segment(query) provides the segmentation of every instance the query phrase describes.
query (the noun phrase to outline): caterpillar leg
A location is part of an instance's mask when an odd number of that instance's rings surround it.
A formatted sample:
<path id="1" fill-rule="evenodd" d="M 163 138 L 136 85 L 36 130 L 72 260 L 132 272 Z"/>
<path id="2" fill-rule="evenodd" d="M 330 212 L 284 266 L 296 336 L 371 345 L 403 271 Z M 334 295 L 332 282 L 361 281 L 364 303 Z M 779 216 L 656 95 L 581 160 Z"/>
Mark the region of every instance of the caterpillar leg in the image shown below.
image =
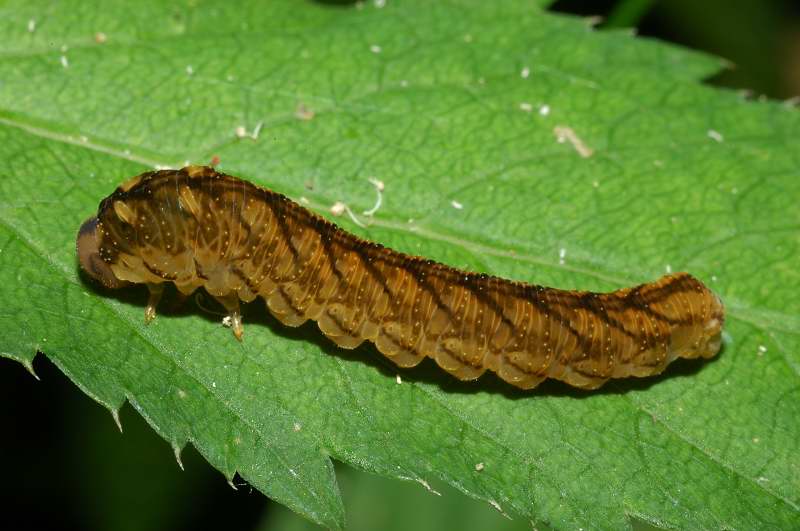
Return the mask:
<path id="1" fill-rule="evenodd" d="M 149 292 L 149 296 L 147 305 L 145 309 L 145 323 L 148 324 L 156 317 L 156 308 L 162 296 L 164 287 L 162 283 L 146 283 Z"/>
<path id="2" fill-rule="evenodd" d="M 237 340 L 242 341 L 243 331 L 243 327 L 238 296 L 236 292 L 231 292 L 226 295 L 220 296 L 213 296 L 217 301 L 224 306 L 228 314 L 232 331 Z"/>

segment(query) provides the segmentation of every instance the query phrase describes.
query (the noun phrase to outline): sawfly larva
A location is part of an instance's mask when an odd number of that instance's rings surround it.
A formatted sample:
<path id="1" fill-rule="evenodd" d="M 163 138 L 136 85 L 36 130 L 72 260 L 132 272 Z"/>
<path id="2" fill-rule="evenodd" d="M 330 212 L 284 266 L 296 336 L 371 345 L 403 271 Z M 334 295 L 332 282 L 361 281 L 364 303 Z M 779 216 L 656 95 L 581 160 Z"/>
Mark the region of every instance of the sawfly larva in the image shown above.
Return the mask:
<path id="1" fill-rule="evenodd" d="M 426 356 L 457 378 L 472 381 L 489 369 L 514 386 L 529 390 L 548 377 L 585 389 L 597 388 L 611 378 L 658 375 L 675 358 L 712 358 L 720 349 L 724 310 L 719 298 L 689 273 L 672 274 L 650 283 L 606 293 L 554 289 L 456 269 L 424 258 L 406 255 L 353 235 L 281 195 L 207 167 L 189 166 L 180 170 L 151 171 L 128 180 L 101 202 L 97 214 L 81 226 L 76 243 L 80 264 L 87 274 L 111 289 L 143 282 L 150 291 L 144 319 L 152 321 L 165 282 L 172 282 L 183 295 L 202 287 L 227 309 L 235 338 L 242 340 L 243 329 L 239 303 L 263 297 L 271 313 L 287 326 L 298 326 L 310 319 L 316 321 L 321 331 L 343 348 L 353 349 L 367 339 L 399 367 L 414 367 Z"/>

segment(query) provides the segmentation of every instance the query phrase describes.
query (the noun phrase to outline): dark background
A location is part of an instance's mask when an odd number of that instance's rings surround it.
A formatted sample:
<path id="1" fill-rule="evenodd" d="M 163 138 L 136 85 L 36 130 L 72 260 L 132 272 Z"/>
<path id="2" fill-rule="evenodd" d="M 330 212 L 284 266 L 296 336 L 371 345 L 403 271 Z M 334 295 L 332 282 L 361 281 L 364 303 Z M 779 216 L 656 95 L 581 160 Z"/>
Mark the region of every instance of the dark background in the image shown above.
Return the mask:
<path id="1" fill-rule="evenodd" d="M 300 529 L 313 527 L 251 489 L 241 480 L 236 491 L 190 447 L 183 452 L 184 472 L 178 467 L 168 444 L 157 436 L 128 404 L 120 412 L 125 435 L 120 434 L 110 414 L 86 396 L 42 355 L 33 364 L 42 381 L 35 380 L 19 363 L 0 358 L 0 449 L 3 467 L 0 527 L 10 529 L 21 523 L 27 529 L 44 528 L 94 530 L 187 530 L 201 528 L 264 529 Z M 800 96 L 800 2 L 785 0 L 674 0 L 663 3 L 650 0 L 560 0 L 551 9 L 576 15 L 604 17 L 600 28 L 634 27 L 640 35 L 673 42 L 729 59 L 732 67 L 706 82 L 745 91 L 755 97 L 786 99 Z M 418 485 L 379 479 L 337 464 L 338 474 L 351 529 L 454 528 L 456 523 L 475 528 L 529 529 L 528 522 L 509 522 L 489 508 L 442 485 L 434 485 L 444 496 L 432 496 Z M 400 509 L 414 507 L 414 516 L 399 514 Z"/>

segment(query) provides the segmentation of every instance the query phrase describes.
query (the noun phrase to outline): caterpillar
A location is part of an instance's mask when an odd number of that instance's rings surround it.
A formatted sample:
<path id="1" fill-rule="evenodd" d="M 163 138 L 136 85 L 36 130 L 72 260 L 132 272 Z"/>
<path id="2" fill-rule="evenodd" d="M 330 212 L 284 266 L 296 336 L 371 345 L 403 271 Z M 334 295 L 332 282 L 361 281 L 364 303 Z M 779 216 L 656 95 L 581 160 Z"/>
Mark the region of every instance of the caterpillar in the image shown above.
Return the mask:
<path id="1" fill-rule="evenodd" d="M 202 287 L 226 308 L 235 337 L 242 341 L 243 329 L 239 303 L 263 297 L 270 312 L 285 325 L 296 327 L 313 319 L 323 333 L 341 347 L 352 350 L 367 339 L 399 367 L 413 367 L 427 356 L 459 380 L 475 380 L 488 369 L 512 385 L 528 390 L 550 377 L 583 389 L 596 389 L 611 378 L 644 377 L 660 373 L 676 358 L 712 358 L 720 350 L 724 311 L 720 298 L 687 272 L 668 275 L 654 282 L 606 293 L 555 289 L 457 269 L 420 257 L 408 255 L 357 237 L 280 194 L 203 166 L 188 166 L 183 169 L 152 171 L 133 177 L 100 202 L 97 214 L 81 224 L 77 238 L 78 261 L 86 274 L 110 289 L 145 283 L 149 291 L 144 321 L 152 321 L 166 282 L 172 282 L 184 296 Z"/>

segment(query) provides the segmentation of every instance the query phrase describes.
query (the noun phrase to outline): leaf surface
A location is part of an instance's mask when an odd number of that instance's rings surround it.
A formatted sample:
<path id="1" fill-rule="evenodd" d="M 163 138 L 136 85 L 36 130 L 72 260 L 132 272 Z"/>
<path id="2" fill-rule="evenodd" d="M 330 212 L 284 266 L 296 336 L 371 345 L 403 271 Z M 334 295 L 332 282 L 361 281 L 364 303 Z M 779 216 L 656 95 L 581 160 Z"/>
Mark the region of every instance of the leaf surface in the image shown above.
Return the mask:
<path id="1" fill-rule="evenodd" d="M 193 2 L 171 8 L 160 2 L 106 3 L 100 11 L 75 2 L 4 2 L 0 61 L 0 266 L 2 299 L 0 353 L 30 366 L 38 350 L 53 360 L 82 390 L 115 412 L 127 399 L 176 450 L 190 443 L 231 480 L 236 471 L 259 490 L 322 525 L 341 528 L 345 520 L 330 457 L 388 477 L 447 483 L 512 515 L 559 528 L 628 526 L 630 515 L 667 528 L 795 528 L 800 522 L 800 300 L 796 295 L 800 216 L 800 117 L 795 109 L 775 102 L 754 102 L 698 83 L 720 67 L 720 61 L 620 32 L 596 32 L 584 21 L 545 13 L 534 2 L 387 2 L 347 7 L 291 1 Z M 688 270 L 710 285 L 727 304 L 724 353 L 709 363 L 679 363 L 660 378 L 609 383 L 601 392 L 583 393 L 552 382 L 524 394 L 488 376 L 473 384 L 456 383 L 429 361 L 412 371 L 399 371 L 368 345 L 351 352 L 339 350 L 310 325 L 294 330 L 283 328 L 258 303 L 247 308 L 245 343 L 237 344 L 209 304 L 168 311 L 147 328 L 143 322 L 144 288 L 114 294 L 95 289 L 78 276 L 74 249 L 77 226 L 119 182 L 151 167 L 207 162 L 218 155 L 221 169 L 302 200 L 321 212 L 343 200 L 366 228 L 340 217 L 342 227 L 389 246 L 468 269 L 561 288 L 609 290 L 657 278 L 666 271 Z M 381 206 L 370 219 L 360 213 L 375 206 L 376 192 L 369 177 L 385 182 Z"/>

